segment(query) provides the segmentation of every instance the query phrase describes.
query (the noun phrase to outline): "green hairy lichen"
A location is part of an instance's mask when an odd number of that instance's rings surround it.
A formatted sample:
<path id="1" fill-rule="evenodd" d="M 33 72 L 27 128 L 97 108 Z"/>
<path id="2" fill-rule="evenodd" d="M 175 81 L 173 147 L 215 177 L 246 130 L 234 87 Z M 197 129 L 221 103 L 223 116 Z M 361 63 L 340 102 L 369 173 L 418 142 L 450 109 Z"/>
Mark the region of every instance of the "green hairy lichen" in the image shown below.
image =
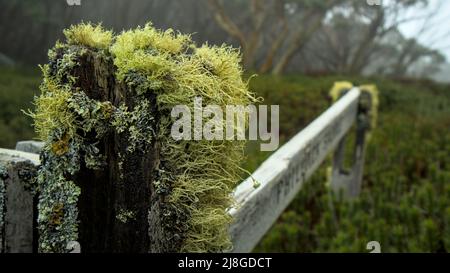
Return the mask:
<path id="1" fill-rule="evenodd" d="M 64 30 L 64 34 L 67 40 L 68 44 L 78 45 L 82 45 L 94 48 L 103 49 L 107 49 L 110 45 L 112 41 L 113 37 L 112 31 L 104 30 L 102 26 L 100 25 L 93 26 L 93 25 L 86 23 L 80 23 L 82 24 L 72 26 L 68 29 Z"/>
<path id="2" fill-rule="evenodd" d="M 173 121 L 170 117 L 170 110 L 176 105 L 187 105 L 193 110 L 194 97 L 201 96 L 205 104 L 218 105 L 223 108 L 227 105 L 246 105 L 254 100 L 242 78 L 239 52 L 227 46 L 206 46 L 196 47 L 187 35 L 177 34 L 171 30 L 165 32 L 156 30 L 148 23 L 145 27 L 124 32 L 118 36 L 111 48 L 115 64 L 118 68 L 117 77 L 136 89 L 139 96 L 150 91 L 157 92 L 158 108 L 161 114 L 157 138 L 161 145 L 161 156 L 164 160 L 160 165 L 155 183 L 158 192 L 168 196 L 167 210 L 165 212 L 167 219 L 189 219 L 185 222 L 177 221 L 176 235 L 184 238 L 180 251 L 193 252 L 222 251 L 232 247 L 228 234 L 228 226 L 232 219 L 225 210 L 232 205 L 231 191 L 241 178 L 239 165 L 243 157 L 244 141 L 176 141 L 170 137 L 170 129 Z"/>
<path id="3" fill-rule="evenodd" d="M 226 105 L 247 105 L 255 100 L 242 78 L 239 51 L 227 46 L 210 46 L 206 44 L 198 47 L 191 41 L 190 36 L 177 33 L 172 30 L 161 31 L 148 24 L 133 30 L 125 31 L 115 37 L 98 25 L 83 24 L 64 30 L 68 44 L 59 43 L 49 52 L 50 64 L 42 67 L 44 78 L 41 88 L 42 94 L 35 99 L 36 111 L 29 114 L 34 118 L 35 128 L 40 138 L 46 142 L 43 161 L 38 177 L 38 184 L 40 189 L 39 212 L 40 250 L 44 252 L 63 252 L 68 241 L 77 240 L 77 201 L 81 190 L 69 178 L 79 170 L 81 162 L 85 162 L 87 168 L 96 169 L 104 167 L 105 158 L 95 145 L 109 132 L 128 133 L 128 152 L 132 153 L 137 150 L 147 150 L 154 141 L 159 142 L 160 154 L 153 184 L 157 194 L 164 196 L 163 227 L 170 240 L 177 237 L 177 250 L 189 252 L 215 252 L 229 250 L 232 246 L 227 229 L 232 220 L 226 210 L 233 205 L 232 190 L 241 179 L 242 170 L 239 166 L 243 158 L 244 141 L 216 140 L 211 141 L 203 140 L 196 141 L 174 140 L 170 135 L 173 122 L 170 113 L 174 106 L 184 104 L 193 109 L 194 97 L 202 97 L 204 104 L 217 105 L 224 109 Z M 73 87 L 74 78 L 68 77 L 66 72 L 77 66 L 76 57 L 83 54 L 83 46 L 95 48 L 110 55 L 116 68 L 116 80 L 127 85 L 138 102 L 132 111 L 124 105 L 114 107 L 110 102 L 101 102 L 88 98 L 82 89 Z M 127 210 L 120 210 L 115 217 L 125 223 L 134 218 L 134 213 Z M 156 106 L 158 117 L 152 116 L 152 103 L 148 98 L 149 93 L 156 94 Z M 56 51 L 63 48 L 65 53 L 56 61 L 57 55 Z M 56 62 L 59 68 L 55 71 L 52 67 Z M 118 162 L 119 172 L 124 162 Z"/>

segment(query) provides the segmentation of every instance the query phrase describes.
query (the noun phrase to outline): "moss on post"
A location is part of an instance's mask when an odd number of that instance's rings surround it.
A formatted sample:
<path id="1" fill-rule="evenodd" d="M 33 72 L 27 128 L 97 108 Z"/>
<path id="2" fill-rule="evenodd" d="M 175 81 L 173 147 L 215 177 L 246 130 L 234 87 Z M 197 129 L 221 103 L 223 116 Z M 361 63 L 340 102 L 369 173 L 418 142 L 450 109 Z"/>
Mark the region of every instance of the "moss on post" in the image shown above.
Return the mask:
<path id="1" fill-rule="evenodd" d="M 379 97 L 379 91 L 376 85 L 370 84 L 366 84 L 364 85 L 360 85 L 359 88 L 362 93 L 368 95 L 369 101 L 361 100 L 361 107 L 366 107 L 369 116 L 370 122 L 370 129 L 374 129 L 376 126 L 378 113 Z M 345 92 L 347 92 L 354 87 L 351 82 L 343 81 L 339 81 L 334 83 L 332 88 L 330 89 L 329 94 L 333 102 L 337 101 Z M 370 134 L 370 130 L 368 133 Z"/>
<path id="2" fill-rule="evenodd" d="M 244 141 L 176 141 L 169 135 L 173 121 L 169 113 L 175 105 L 184 104 L 193 109 L 194 97 L 201 96 L 204 103 L 218 105 L 224 109 L 226 105 L 245 105 L 255 100 L 242 79 L 239 52 L 229 47 L 204 45 L 198 48 L 189 37 L 170 30 L 164 31 L 156 30 L 151 24 L 113 36 L 111 32 L 89 24 L 82 24 L 65 31 L 67 43 L 58 43 L 49 53 L 50 63 L 42 67 L 44 78 L 41 88 L 42 94 L 35 99 L 36 111 L 32 113 L 39 136 L 45 143 L 38 180 L 41 193 L 39 203 L 40 252 L 64 252 L 67 242 L 78 240 L 84 252 L 172 252 L 183 251 L 206 252 L 223 251 L 232 247 L 227 230 L 231 219 L 225 210 L 232 205 L 231 191 L 241 179 L 239 165 L 243 155 Z"/>

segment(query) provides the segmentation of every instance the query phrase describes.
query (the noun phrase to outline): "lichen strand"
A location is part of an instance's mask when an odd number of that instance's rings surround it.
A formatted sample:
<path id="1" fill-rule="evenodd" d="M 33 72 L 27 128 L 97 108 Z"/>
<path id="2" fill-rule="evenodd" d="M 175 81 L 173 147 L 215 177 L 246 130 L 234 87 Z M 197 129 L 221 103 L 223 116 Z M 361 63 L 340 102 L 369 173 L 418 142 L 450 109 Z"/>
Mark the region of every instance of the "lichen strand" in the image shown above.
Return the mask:
<path id="1" fill-rule="evenodd" d="M 227 229 L 232 220 L 225 210 L 234 203 L 231 196 L 232 189 L 241 178 L 240 162 L 243 156 L 244 141 L 175 141 L 170 136 L 170 129 L 173 121 L 170 117 L 170 111 L 173 106 L 181 104 L 188 105 L 193 110 L 194 97 L 201 96 L 204 104 L 220 105 L 224 110 L 225 105 L 246 105 L 254 100 L 242 78 L 239 53 L 230 47 L 222 46 L 218 47 L 205 45 L 197 48 L 186 35 L 177 34 L 172 31 L 158 31 L 149 24 L 142 28 L 125 32 L 118 36 L 111 48 L 115 64 L 118 68 L 117 78 L 124 81 L 130 86 L 134 87 L 138 96 L 151 91 L 157 93 L 158 108 L 161 114 L 157 138 L 161 145 L 161 160 L 154 184 L 157 193 L 168 197 L 162 213 L 165 232 L 174 242 L 181 240 L 178 251 L 197 252 L 216 252 L 232 248 Z"/>
<path id="2" fill-rule="evenodd" d="M 175 141 L 170 136 L 170 128 L 174 121 L 169 117 L 172 107 L 179 104 L 188 105 L 192 111 L 194 98 L 201 95 L 204 104 L 220 105 L 224 110 L 226 105 L 246 105 L 255 100 L 242 79 L 239 52 L 227 46 L 195 46 L 188 35 L 182 35 L 171 30 L 163 31 L 157 30 L 149 23 L 145 27 L 124 32 L 116 37 L 99 26 L 82 24 L 65 31 L 68 44 L 58 43 L 49 53 L 50 63 L 42 67 L 44 78 L 41 88 L 42 94 L 35 99 L 36 111 L 32 114 L 39 137 L 46 143 L 42 156 L 42 165 L 38 174 L 38 184 L 40 192 L 39 211 L 40 252 L 64 252 L 67 241 L 77 240 L 77 201 L 81 189 L 71 180 L 83 164 L 90 169 L 102 168 L 105 159 L 96 144 L 110 133 L 125 135 L 128 142 L 127 149 L 119 152 L 119 161 L 126 157 L 123 153 L 148 151 L 154 143 L 158 143 L 159 159 L 153 178 L 152 200 L 160 200 L 159 222 L 164 235 L 163 250 L 168 251 L 217 252 L 232 248 L 227 229 L 232 219 L 225 210 L 233 204 L 231 195 L 232 189 L 241 179 L 240 163 L 243 157 L 244 141 Z M 135 98 L 132 110 L 123 104 L 114 106 L 107 101 L 101 102 L 85 95 L 92 87 L 78 83 L 84 81 L 73 77 L 70 71 L 76 70 L 87 49 L 98 56 L 114 62 L 117 83 L 126 85 Z M 119 221 L 128 223 L 134 217 L 125 206 L 116 216 Z M 125 162 L 118 162 L 117 168 L 120 172 Z M 99 84 L 99 88 L 106 86 L 106 82 Z"/>

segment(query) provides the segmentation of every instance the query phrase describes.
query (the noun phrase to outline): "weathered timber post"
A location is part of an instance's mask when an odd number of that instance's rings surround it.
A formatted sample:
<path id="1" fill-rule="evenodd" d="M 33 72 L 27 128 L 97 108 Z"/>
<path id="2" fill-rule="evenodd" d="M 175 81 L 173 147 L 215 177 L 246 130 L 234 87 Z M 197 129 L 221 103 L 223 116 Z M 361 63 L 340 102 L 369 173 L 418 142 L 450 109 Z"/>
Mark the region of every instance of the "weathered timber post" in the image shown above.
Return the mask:
<path id="1" fill-rule="evenodd" d="M 18 141 L 16 144 L 15 150 L 26 152 L 30 153 L 39 154 L 43 148 L 44 144 L 43 142 L 31 140 L 26 140 L 28 141 Z"/>
<path id="2" fill-rule="evenodd" d="M 36 225 L 37 213 L 36 206 L 37 200 L 35 196 L 35 178 L 37 167 L 39 163 L 38 156 L 26 153 L 16 152 L 12 150 L 0 149 L 0 253 L 30 253 L 37 250 L 37 242 Z"/>
<path id="3" fill-rule="evenodd" d="M 35 99 L 36 111 L 32 113 L 39 138 L 44 142 L 37 179 L 40 192 L 38 210 L 39 252 L 67 252 L 67 244 L 74 246 L 79 241 L 82 252 L 189 252 L 222 251 L 232 247 L 227 228 L 232 219 L 226 211 L 232 203 L 231 193 L 235 184 L 241 180 L 240 162 L 244 143 L 222 139 L 210 140 L 172 137 L 172 126 L 176 120 L 173 113 L 174 106 L 182 105 L 184 119 L 195 106 L 195 98 L 200 97 L 205 105 L 218 105 L 222 109 L 229 105 L 246 105 L 255 99 L 243 81 L 238 52 L 228 47 L 196 46 L 189 37 L 169 30 L 165 31 L 156 30 L 149 24 L 116 36 L 99 26 L 80 24 L 64 31 L 68 43 L 58 43 L 49 52 L 49 63 L 41 67 L 44 75 L 40 96 Z"/>
<path id="4" fill-rule="evenodd" d="M 365 144 L 368 133 L 374 126 L 377 108 L 377 92 L 375 87 L 371 86 L 362 86 L 360 88 L 361 92 L 356 119 L 355 139 L 352 151 L 352 166 L 348 169 L 344 168 L 345 146 L 348 141 L 348 134 L 345 135 L 340 141 L 334 153 L 331 180 L 331 188 L 337 194 L 342 191 L 344 198 L 355 198 L 360 194 L 363 175 L 364 160 L 365 156 L 366 144 Z M 334 96 L 341 96 L 348 92 L 351 86 L 346 83 L 340 83 L 343 85 L 339 89 L 331 90 L 335 92 Z M 339 88 L 339 83 L 337 83 L 334 88 Z"/>
<path id="5" fill-rule="evenodd" d="M 158 199 L 154 195 L 153 181 L 155 172 L 155 167 L 158 163 L 158 145 L 155 140 L 141 148 L 129 153 L 129 142 L 127 132 L 119 132 L 112 130 L 95 145 L 99 148 L 99 153 L 106 158 L 106 164 L 97 170 L 88 169 L 85 162 L 81 164 L 80 170 L 70 178 L 82 190 L 78 201 L 79 219 L 79 241 L 83 252 L 146 252 L 150 251 L 161 252 L 170 250 L 165 243 L 163 232 L 155 232 L 161 228 L 158 222 L 154 221 L 155 226 L 149 226 L 148 216 L 158 219 Z M 123 104 L 132 112 L 135 108 L 137 103 L 134 89 L 115 80 L 115 68 L 112 60 L 108 54 L 100 50 L 81 46 L 74 45 L 64 48 L 57 49 L 55 59 L 51 61 L 55 63 L 61 62 L 65 55 L 76 51 L 73 61 L 78 64 L 63 73 L 57 65 L 51 74 L 64 73 L 64 78 L 74 77 L 73 90 L 79 89 L 84 91 L 88 98 L 96 101 L 110 102 L 113 107 L 118 107 Z M 157 112 L 154 94 L 148 93 L 147 98 L 151 103 L 151 113 L 157 118 Z M 149 229 L 153 230 L 153 237 L 149 238 Z M 98 141 L 92 136 L 92 142 Z M 146 126 L 155 126 L 150 123 Z"/>

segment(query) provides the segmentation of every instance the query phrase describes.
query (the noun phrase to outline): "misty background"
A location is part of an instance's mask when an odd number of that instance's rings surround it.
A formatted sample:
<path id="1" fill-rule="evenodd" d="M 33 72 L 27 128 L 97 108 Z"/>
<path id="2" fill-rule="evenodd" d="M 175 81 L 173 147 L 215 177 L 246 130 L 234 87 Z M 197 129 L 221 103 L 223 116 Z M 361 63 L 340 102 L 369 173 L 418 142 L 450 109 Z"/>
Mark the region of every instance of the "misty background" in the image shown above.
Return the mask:
<path id="1" fill-rule="evenodd" d="M 259 76 L 249 79 L 249 89 L 264 100 L 265 105 L 280 105 L 280 145 L 284 143 L 304 128 L 332 104 L 329 91 L 336 81 L 349 81 L 356 85 L 373 84 L 379 88 L 379 107 L 376 127 L 371 133 L 367 146 L 361 196 L 350 202 L 339 202 L 331 198 L 327 181 L 331 162 L 324 163 L 311 178 L 256 248 L 256 252 L 367 252 L 366 245 L 368 241 L 379 240 L 383 252 L 450 252 L 450 120 L 450 0 L 382 0 L 378 6 L 375 0 L 80 0 L 80 5 L 67 5 L 78 0 L 0 0 L 0 148 L 15 148 L 17 141 L 36 138 L 32 119 L 23 112 L 34 110 L 33 98 L 41 93 L 42 75 L 37 65 L 48 63 L 47 51 L 54 46 L 58 39 L 64 42 L 63 29 L 81 22 L 101 23 L 108 29 L 113 29 L 116 33 L 152 22 L 156 28 L 169 29 L 192 34 L 192 39 L 198 43 L 220 44 L 225 43 L 241 49 L 245 80 L 255 72 Z M 245 150 L 246 159 L 242 167 L 251 173 L 271 154 L 260 151 L 258 143 L 249 141 Z"/>
<path id="2" fill-rule="evenodd" d="M 407 77 L 420 78 L 430 78 L 440 81 L 449 81 L 450 32 L 450 2 L 443 0 L 385 0 L 379 5 L 370 5 L 364 0 L 207 0 L 80 0 L 80 5 L 69 5 L 67 0 L 0 0 L 0 65 L 35 66 L 46 62 L 48 49 L 54 45 L 57 39 L 62 39 L 62 30 L 81 21 L 99 23 L 118 32 L 151 22 L 158 28 L 172 28 L 184 33 L 192 33 L 192 38 L 198 43 L 220 44 L 225 43 L 241 48 L 245 69 L 262 74 L 300 73 L 317 75 L 328 74 L 374 75 L 401 78 Z"/>

